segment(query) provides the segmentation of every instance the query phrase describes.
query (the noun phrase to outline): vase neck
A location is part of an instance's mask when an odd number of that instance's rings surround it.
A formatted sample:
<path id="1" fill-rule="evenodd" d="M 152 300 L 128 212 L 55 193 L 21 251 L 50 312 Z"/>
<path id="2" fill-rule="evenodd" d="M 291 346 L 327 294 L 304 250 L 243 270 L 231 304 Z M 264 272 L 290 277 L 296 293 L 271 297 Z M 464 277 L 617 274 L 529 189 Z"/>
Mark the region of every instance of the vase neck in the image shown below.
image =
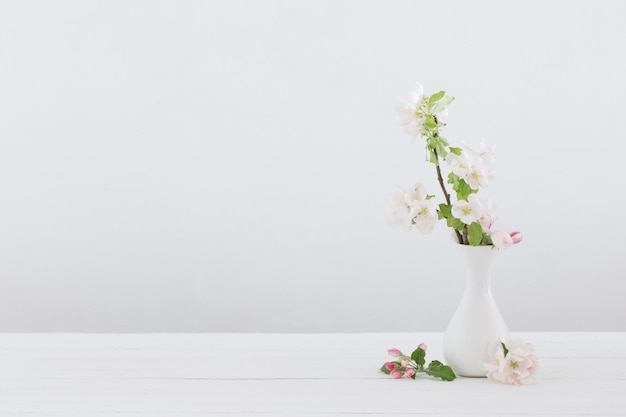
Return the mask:
<path id="1" fill-rule="evenodd" d="M 491 246 L 481 246 L 475 247 L 464 245 L 459 245 L 461 251 L 466 273 L 466 287 L 468 291 L 490 292 L 490 287 L 491 273 L 494 261 L 498 251 Z"/>

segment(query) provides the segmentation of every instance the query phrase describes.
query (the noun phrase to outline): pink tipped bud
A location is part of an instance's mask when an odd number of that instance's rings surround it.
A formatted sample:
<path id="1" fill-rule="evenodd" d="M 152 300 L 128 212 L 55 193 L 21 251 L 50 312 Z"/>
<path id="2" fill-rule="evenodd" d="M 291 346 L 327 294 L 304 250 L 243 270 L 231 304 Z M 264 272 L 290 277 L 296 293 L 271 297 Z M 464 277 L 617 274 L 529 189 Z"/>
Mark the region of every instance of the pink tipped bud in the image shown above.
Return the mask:
<path id="1" fill-rule="evenodd" d="M 385 368 L 390 371 L 393 371 L 395 368 L 395 364 L 391 362 L 387 362 L 385 365 Z"/>
<path id="2" fill-rule="evenodd" d="M 397 357 L 401 355 L 402 355 L 402 353 L 399 349 L 393 348 L 392 349 L 388 349 L 388 353 L 390 356 Z"/>
<path id="3" fill-rule="evenodd" d="M 401 366 L 404 367 L 405 367 L 409 364 L 409 360 L 407 358 L 403 358 L 401 362 Z"/>
<path id="4" fill-rule="evenodd" d="M 420 343 L 418 346 L 418 348 L 420 348 L 425 351 L 427 351 L 427 345 L 423 343 Z"/>
<path id="5" fill-rule="evenodd" d="M 403 375 L 403 373 L 401 371 L 397 370 L 392 370 L 390 374 L 394 379 L 398 379 L 402 377 Z"/>
<path id="6" fill-rule="evenodd" d="M 412 368 L 407 368 L 405 372 L 405 376 L 409 377 L 413 377 L 411 376 L 415 375 L 415 370 Z"/>
<path id="7" fill-rule="evenodd" d="M 510 237 L 512 238 L 513 242 L 513 244 L 516 244 L 521 242 L 523 238 L 522 233 L 518 231 L 515 231 L 510 233 Z"/>

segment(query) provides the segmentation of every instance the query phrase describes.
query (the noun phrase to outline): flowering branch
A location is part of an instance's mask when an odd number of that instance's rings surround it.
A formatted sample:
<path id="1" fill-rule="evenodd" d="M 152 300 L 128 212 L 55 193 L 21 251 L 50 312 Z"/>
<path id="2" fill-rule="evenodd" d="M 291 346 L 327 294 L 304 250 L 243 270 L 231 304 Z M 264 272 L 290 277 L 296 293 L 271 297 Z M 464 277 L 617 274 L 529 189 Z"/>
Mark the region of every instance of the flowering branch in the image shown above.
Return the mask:
<path id="1" fill-rule="evenodd" d="M 436 360 L 431 361 L 428 367 L 424 367 L 426 363 L 425 359 L 427 347 L 424 343 L 420 343 L 420 345 L 414 350 L 410 356 L 405 355 L 399 350 L 394 348 L 388 350 L 389 355 L 397 358 L 395 361 L 387 362 L 379 369 L 384 373 L 392 376 L 395 380 L 406 376 L 415 380 L 417 373 L 425 373 L 433 377 L 439 378 L 445 381 L 450 381 L 455 380 L 456 376 L 452 368 Z"/>
<path id="2" fill-rule="evenodd" d="M 466 146 L 465 149 L 450 146 L 447 140 L 440 135 L 440 129 L 447 125 L 441 121 L 448 113 L 447 106 L 455 100 L 443 90 L 430 96 L 424 95 L 420 84 L 408 103 L 398 108 L 401 124 L 405 126 L 405 131 L 415 138 L 423 140 L 427 150 L 427 160 L 435 165 L 437 180 L 444 196 L 444 203 L 436 205 L 431 201 L 435 196 L 428 194 L 423 186 L 418 182 L 413 188 L 396 193 L 391 200 L 393 212 L 392 224 L 401 226 L 407 229 L 416 228 L 424 234 L 431 233 L 436 222 L 445 219 L 447 226 L 453 230 L 459 244 L 476 246 L 483 245 L 492 245 L 498 248 L 505 248 L 522 241 L 521 232 L 504 232 L 497 224 L 492 205 L 489 201 L 480 201 L 476 195 L 480 189 L 486 187 L 493 176 L 489 163 L 493 160 L 493 149 L 487 148 L 484 142 L 473 148 Z M 456 195 L 456 201 L 452 202 L 451 195 L 447 191 L 440 163 L 443 159 L 449 164 L 451 171 L 447 177 L 447 183 L 451 185 Z"/>

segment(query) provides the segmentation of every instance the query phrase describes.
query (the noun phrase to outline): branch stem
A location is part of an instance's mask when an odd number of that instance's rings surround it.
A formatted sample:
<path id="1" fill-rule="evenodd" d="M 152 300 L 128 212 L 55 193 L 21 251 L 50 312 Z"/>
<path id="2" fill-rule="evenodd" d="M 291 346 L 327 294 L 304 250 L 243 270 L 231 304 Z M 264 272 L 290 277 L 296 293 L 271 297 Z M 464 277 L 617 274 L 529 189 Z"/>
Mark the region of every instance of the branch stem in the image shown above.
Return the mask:
<path id="1" fill-rule="evenodd" d="M 439 159 L 436 148 L 432 150 L 435 157 L 436 163 L 436 169 L 438 181 L 443 192 L 447 205 L 451 206 L 450 194 L 447 192 L 440 168 Z M 459 244 L 465 244 L 463 235 L 457 230 L 453 228 L 457 238 Z"/>

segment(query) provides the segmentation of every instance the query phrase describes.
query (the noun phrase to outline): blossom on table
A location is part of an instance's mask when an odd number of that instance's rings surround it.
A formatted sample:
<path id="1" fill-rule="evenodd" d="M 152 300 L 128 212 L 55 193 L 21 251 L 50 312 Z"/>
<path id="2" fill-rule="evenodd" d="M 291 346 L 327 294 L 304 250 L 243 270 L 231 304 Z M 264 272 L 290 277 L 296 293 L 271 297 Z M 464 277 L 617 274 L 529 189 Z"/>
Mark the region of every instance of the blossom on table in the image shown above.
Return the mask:
<path id="1" fill-rule="evenodd" d="M 450 381 L 455 380 L 456 376 L 452 368 L 436 360 L 431 361 L 426 367 L 426 359 L 425 361 L 427 347 L 424 343 L 420 343 L 416 349 L 409 355 L 403 354 L 399 349 L 393 348 L 387 350 L 388 354 L 396 359 L 390 362 L 386 362 L 381 366 L 380 371 L 391 376 L 395 379 L 399 379 L 405 376 L 414 380 L 418 373 L 424 373 L 433 377 L 439 378 L 445 381 Z"/>
<path id="2" fill-rule="evenodd" d="M 388 348 L 388 353 L 390 356 L 397 357 L 402 355 L 402 353 L 399 349 L 393 348 L 389 349 Z"/>
<path id="3" fill-rule="evenodd" d="M 506 342 L 500 342 L 491 346 L 489 354 L 489 361 L 483 365 L 487 373 L 487 377 L 495 381 L 507 384 L 522 385 L 533 384 L 533 374 L 537 367 L 537 358 L 534 354 L 534 349 L 532 345 L 519 339 L 514 339 Z"/>

